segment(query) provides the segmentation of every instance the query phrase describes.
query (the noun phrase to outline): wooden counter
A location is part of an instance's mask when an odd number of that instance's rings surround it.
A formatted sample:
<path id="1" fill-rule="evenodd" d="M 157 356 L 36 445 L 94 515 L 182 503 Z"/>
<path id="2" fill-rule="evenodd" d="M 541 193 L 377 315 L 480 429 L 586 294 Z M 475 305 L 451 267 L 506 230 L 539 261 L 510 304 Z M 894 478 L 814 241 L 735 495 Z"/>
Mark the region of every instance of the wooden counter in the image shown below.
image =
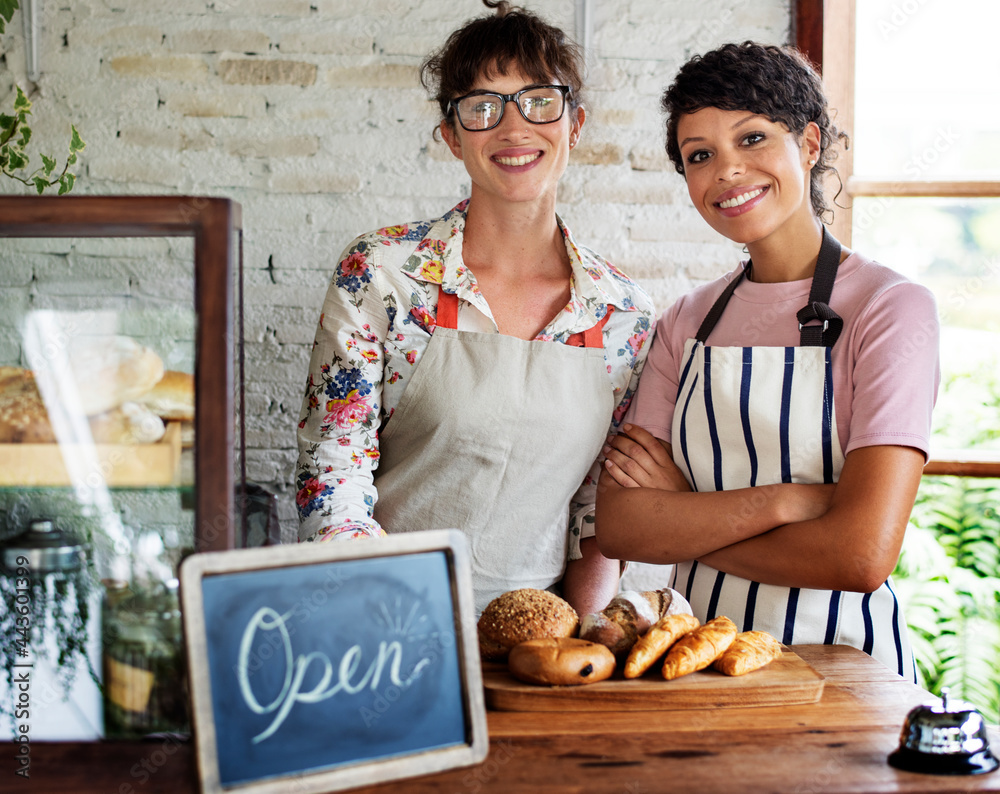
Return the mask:
<path id="1" fill-rule="evenodd" d="M 793 650 L 827 679 L 821 700 L 810 705 L 650 712 L 556 713 L 489 712 L 490 756 L 480 765 L 353 791 L 371 794 L 452 794 L 456 792 L 518 794 L 556 794 L 696 792 L 700 794 L 739 794 L 755 792 L 1000 792 L 1000 771 L 978 776 L 932 776 L 899 771 L 887 765 L 886 756 L 897 747 L 901 725 L 912 707 L 935 700 L 927 692 L 904 681 L 860 651 L 842 646 L 794 646 Z M 113 794 L 145 794 L 196 791 L 193 747 L 169 742 L 31 745 L 31 785 L 14 776 L 14 745 L 0 744 L 2 791 L 84 792 L 97 791 Z M 990 733 L 991 751 L 1000 753 L 1000 731 Z"/>

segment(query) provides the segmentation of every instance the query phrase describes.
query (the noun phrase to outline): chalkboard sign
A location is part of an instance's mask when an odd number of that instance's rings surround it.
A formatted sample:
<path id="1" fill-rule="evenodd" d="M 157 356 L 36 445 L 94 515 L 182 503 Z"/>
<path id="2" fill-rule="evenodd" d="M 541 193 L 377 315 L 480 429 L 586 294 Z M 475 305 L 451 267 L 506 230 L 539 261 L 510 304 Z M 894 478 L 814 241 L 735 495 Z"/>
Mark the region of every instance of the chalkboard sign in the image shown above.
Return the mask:
<path id="1" fill-rule="evenodd" d="M 442 530 L 397 535 L 371 542 L 311 543 L 191 555 L 181 566 L 181 590 L 199 771 L 203 791 L 266 794 L 288 791 L 292 779 L 297 793 L 334 791 L 478 763 L 487 757 L 488 743 L 468 554 L 464 537 L 458 531 Z"/>

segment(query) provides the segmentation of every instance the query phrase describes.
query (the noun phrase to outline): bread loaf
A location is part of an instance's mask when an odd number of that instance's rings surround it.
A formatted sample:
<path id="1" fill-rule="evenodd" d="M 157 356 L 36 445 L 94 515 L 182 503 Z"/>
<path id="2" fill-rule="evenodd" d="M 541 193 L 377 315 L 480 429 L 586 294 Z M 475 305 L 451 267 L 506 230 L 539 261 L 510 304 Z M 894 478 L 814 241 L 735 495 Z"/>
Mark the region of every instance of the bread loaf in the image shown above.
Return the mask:
<path id="1" fill-rule="evenodd" d="M 147 392 L 136 398 L 135 402 L 145 407 L 163 419 L 189 421 L 193 420 L 195 407 L 194 398 L 195 391 L 193 374 L 169 369 L 158 382 Z"/>
<path id="2" fill-rule="evenodd" d="M 569 603 L 553 593 L 541 589 L 525 588 L 506 592 L 489 603 L 480 617 L 477 625 L 481 656 L 488 660 L 504 660 L 513 647 L 528 640 L 547 638 L 573 637 L 578 629 L 578 615 Z"/>
<path id="3" fill-rule="evenodd" d="M 54 443 L 55 437 L 48 419 L 48 414 L 31 371 L 20 367 L 4 366 L 0 368 L 0 443 Z"/>
<path id="4" fill-rule="evenodd" d="M 622 591 L 615 596 L 603 611 L 583 616 L 580 623 L 580 638 L 605 645 L 617 656 L 627 654 L 641 635 L 662 617 L 671 614 L 691 614 L 691 607 L 681 594 L 670 588 L 654 591 Z"/>
<path id="5" fill-rule="evenodd" d="M 523 642 L 511 649 L 507 665 L 512 675 L 523 682 L 546 685 L 578 685 L 597 682 L 609 678 L 615 670 L 616 658 L 606 646 L 574 638 L 543 638 Z"/>
<path id="6" fill-rule="evenodd" d="M 163 363 L 159 355 L 130 337 L 117 335 L 104 335 L 73 339 L 67 350 L 79 403 L 69 408 L 74 408 L 89 416 L 109 411 L 127 401 L 133 401 L 151 390 L 164 375 Z"/>
<path id="7" fill-rule="evenodd" d="M 47 408 L 31 371 L 17 367 L 0 367 L 0 443 L 55 443 L 57 439 Z M 159 417 L 140 405 L 127 402 L 87 419 L 92 441 L 99 444 L 138 444 L 155 443 L 163 437 L 165 430 L 163 422 Z"/>

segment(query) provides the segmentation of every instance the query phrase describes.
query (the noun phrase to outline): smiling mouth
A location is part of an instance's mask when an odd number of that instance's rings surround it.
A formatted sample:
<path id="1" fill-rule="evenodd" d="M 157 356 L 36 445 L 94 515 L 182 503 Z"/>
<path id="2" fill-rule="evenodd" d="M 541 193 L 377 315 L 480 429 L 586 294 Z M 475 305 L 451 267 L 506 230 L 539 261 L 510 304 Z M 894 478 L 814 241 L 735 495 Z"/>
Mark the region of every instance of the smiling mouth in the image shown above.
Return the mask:
<path id="1" fill-rule="evenodd" d="M 522 166 L 532 162 L 539 158 L 541 155 L 540 151 L 535 153 L 516 157 L 506 157 L 496 156 L 493 159 L 500 164 L 508 166 Z"/>
<path id="2" fill-rule="evenodd" d="M 729 209 L 737 207 L 758 196 L 764 192 L 765 188 L 759 188 L 747 192 L 738 196 L 717 203 L 717 206 L 723 209 Z"/>

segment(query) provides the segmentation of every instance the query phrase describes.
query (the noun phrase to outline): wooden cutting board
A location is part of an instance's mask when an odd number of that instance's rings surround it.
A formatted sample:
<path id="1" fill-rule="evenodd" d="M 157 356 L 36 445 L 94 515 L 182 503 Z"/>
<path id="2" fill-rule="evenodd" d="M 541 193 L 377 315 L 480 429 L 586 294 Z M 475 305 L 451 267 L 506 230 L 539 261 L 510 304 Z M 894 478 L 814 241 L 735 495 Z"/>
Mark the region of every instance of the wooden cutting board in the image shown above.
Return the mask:
<path id="1" fill-rule="evenodd" d="M 619 668 L 612 678 L 602 682 L 578 686 L 549 687 L 520 682 L 511 675 L 503 664 L 484 665 L 483 675 L 487 708 L 504 711 L 635 711 L 719 708 L 802 704 L 817 702 L 822 694 L 825 679 L 796 654 L 786 648 L 780 657 L 765 667 L 742 676 L 727 676 L 710 669 L 697 672 L 669 681 L 662 680 L 658 663 L 645 675 L 637 679 L 624 680 Z"/>

